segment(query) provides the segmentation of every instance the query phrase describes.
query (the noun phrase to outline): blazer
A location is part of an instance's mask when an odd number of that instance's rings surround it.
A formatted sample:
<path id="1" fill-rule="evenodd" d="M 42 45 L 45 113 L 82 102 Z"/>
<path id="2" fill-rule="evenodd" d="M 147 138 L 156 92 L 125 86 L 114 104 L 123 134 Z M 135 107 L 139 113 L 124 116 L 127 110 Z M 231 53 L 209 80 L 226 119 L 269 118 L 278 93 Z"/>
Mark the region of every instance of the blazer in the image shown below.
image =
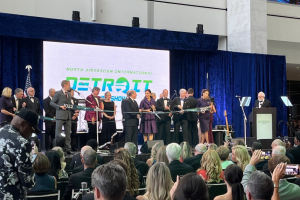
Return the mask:
<path id="1" fill-rule="evenodd" d="M 61 120 L 71 120 L 71 110 L 68 109 L 64 110 L 60 108 L 60 106 L 64 106 L 64 104 L 71 104 L 71 96 L 70 92 L 67 92 L 67 98 L 66 96 L 62 90 L 58 91 L 56 91 L 55 94 L 50 103 L 50 105 L 56 109 L 56 119 Z"/>
<path id="2" fill-rule="evenodd" d="M 76 174 L 77 173 L 85 171 L 84 170 L 84 166 L 82 163 L 81 165 L 73 169 L 72 174 Z M 96 168 L 100 166 L 101 165 L 97 163 L 95 167 Z"/>
<path id="3" fill-rule="evenodd" d="M 27 97 L 23 98 L 24 99 L 19 100 L 19 110 L 21 110 L 23 108 L 22 105 L 25 101 L 26 105 L 25 108 L 27 108 L 35 111 L 38 115 L 42 115 L 42 112 L 40 103 L 38 98 L 34 97 L 33 96 L 34 100 L 34 104 L 30 99 L 28 95 Z"/>
<path id="4" fill-rule="evenodd" d="M 177 175 L 180 176 L 178 175 L 183 175 L 194 172 L 196 171 L 189 165 L 184 163 L 182 163 L 178 160 L 174 160 L 169 163 L 168 167 L 171 173 L 171 175 L 173 182 L 176 182 L 177 176 Z"/>
<path id="5" fill-rule="evenodd" d="M 173 120 L 176 121 L 185 120 L 189 119 L 187 117 L 188 113 L 184 113 L 182 114 L 178 113 L 174 113 L 173 116 Z M 178 105 L 181 105 L 181 102 L 180 97 L 176 97 L 172 102 L 172 107 L 174 111 L 180 111 L 180 108 L 179 110 Z M 182 110 L 183 109 L 189 109 L 189 105 L 187 99 L 185 97 L 184 101 Z"/>
<path id="6" fill-rule="evenodd" d="M 186 158 L 183 162 L 186 164 L 190 165 L 195 171 L 199 169 L 201 166 L 201 162 L 200 164 L 203 154 L 199 154 L 193 157 Z"/>
<path id="7" fill-rule="evenodd" d="M 12 113 L 14 113 L 13 108 L 13 104 L 11 100 L 11 98 L 8 98 L 4 96 L 1 96 L 0 101 L 0 110 L 3 109 L 4 109 L 9 112 Z M 0 123 L 4 122 L 5 120 L 8 124 L 9 123 L 12 121 L 13 117 L 11 115 L 7 115 L 1 112 L 0 113 Z"/>
<path id="8" fill-rule="evenodd" d="M 261 107 L 263 108 L 267 108 L 271 107 L 271 103 L 268 99 L 264 99 L 264 101 Z M 257 99 L 255 102 L 255 107 L 258 108 L 259 106 L 259 102 Z"/>
<path id="9" fill-rule="evenodd" d="M 148 172 L 149 168 L 149 167 L 145 162 L 139 161 L 137 158 L 133 158 L 134 164 L 137 170 L 139 170 L 142 175 L 142 176 L 146 176 Z"/>
<path id="10" fill-rule="evenodd" d="M 77 99 L 73 97 L 71 97 L 71 105 L 72 103 L 72 99 L 73 101 L 73 105 L 78 105 L 78 99 Z M 71 112 L 72 118 L 75 113 L 75 110 L 71 110 Z M 78 121 L 78 116 L 75 120 L 71 120 L 74 121 Z"/>
<path id="11" fill-rule="evenodd" d="M 86 99 L 87 100 L 86 103 L 86 107 L 89 107 L 94 108 L 98 105 L 96 101 L 96 97 L 98 99 L 99 105 L 99 109 L 102 109 L 102 105 L 101 100 L 99 96 L 95 96 L 93 94 L 89 95 Z M 92 121 L 93 116 L 94 117 L 96 122 L 97 119 L 96 112 L 97 111 L 86 111 L 85 116 L 85 120 L 88 121 Z M 98 120 L 101 121 L 101 112 L 98 112 Z"/>
<path id="12" fill-rule="evenodd" d="M 124 112 L 139 112 L 139 110 L 138 105 L 136 101 L 131 99 L 132 98 L 128 98 L 125 102 L 124 100 Z M 137 117 L 138 113 L 124 113 L 125 115 L 125 126 L 138 126 L 139 120 Z"/>
<path id="13" fill-rule="evenodd" d="M 186 99 L 187 103 L 188 101 L 189 109 L 196 108 L 197 106 L 197 99 L 192 96 L 190 96 Z M 197 112 L 189 112 L 187 116 L 189 121 L 197 121 L 198 119 Z"/>
<path id="14" fill-rule="evenodd" d="M 164 99 L 165 98 L 161 98 L 157 100 L 156 105 L 156 109 L 157 111 L 168 112 L 173 109 L 171 108 L 172 102 L 173 101 L 168 98 L 166 98 L 167 102 L 167 106 L 170 107 L 170 110 L 165 110 Z M 157 122 L 167 121 L 171 121 L 171 117 L 169 117 L 169 113 L 165 113 L 167 114 L 159 114 L 160 119 L 157 118 Z"/>
<path id="15" fill-rule="evenodd" d="M 81 189 L 81 182 L 87 182 L 87 187 L 91 189 L 92 189 L 91 184 L 91 176 L 95 168 L 88 168 L 83 171 L 75 174 L 72 174 L 69 179 L 69 181 L 67 185 L 65 193 L 63 197 L 63 200 L 70 200 L 72 195 L 72 189 Z"/>
<path id="16" fill-rule="evenodd" d="M 22 107 L 22 104 L 21 106 L 20 102 L 22 99 L 19 99 L 18 109 L 16 106 L 16 102 L 15 97 L 13 94 L 11 98 L 13 105 L 13 107 L 17 109 L 18 111 L 20 107 Z"/>
<path id="17" fill-rule="evenodd" d="M 70 166 L 69 165 L 70 169 L 78 168 L 77 167 L 82 165 L 80 154 L 81 153 L 79 153 L 75 154 L 72 158 L 72 160 Z M 97 161 L 99 165 L 104 164 L 103 157 L 101 155 L 97 154 Z M 81 171 L 83 171 L 82 169 Z"/>
<path id="18" fill-rule="evenodd" d="M 288 153 L 289 151 L 289 154 L 293 155 L 295 164 L 300 164 L 300 145 L 297 145 L 299 146 L 289 149 Z"/>
<path id="19" fill-rule="evenodd" d="M 56 114 L 56 109 L 50 105 L 51 99 L 49 96 L 43 100 L 43 108 L 45 112 L 45 117 L 54 118 L 55 118 Z M 45 120 L 45 123 L 49 123 L 51 121 Z"/>
<path id="20" fill-rule="evenodd" d="M 129 99 L 127 98 L 126 98 L 122 100 L 121 103 L 121 107 L 122 119 L 125 119 L 125 113 L 124 115 L 125 107 L 124 109 L 125 105 L 125 101 Z"/>

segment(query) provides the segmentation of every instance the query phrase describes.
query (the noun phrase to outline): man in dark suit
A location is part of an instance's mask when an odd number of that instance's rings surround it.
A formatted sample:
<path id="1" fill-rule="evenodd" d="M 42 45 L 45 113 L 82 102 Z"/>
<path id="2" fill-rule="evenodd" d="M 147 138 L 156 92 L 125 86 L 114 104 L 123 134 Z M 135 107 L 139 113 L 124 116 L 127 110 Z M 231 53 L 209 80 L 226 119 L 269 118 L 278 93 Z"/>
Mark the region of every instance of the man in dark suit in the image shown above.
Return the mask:
<path id="1" fill-rule="evenodd" d="M 42 115 L 42 112 L 40 103 L 38 98 L 34 97 L 35 93 L 35 89 L 33 87 L 29 87 L 27 90 L 27 92 L 28 96 L 20 100 L 20 105 L 22 105 L 23 106 L 19 106 L 19 110 L 23 108 L 27 108 L 35 111 L 38 115 Z"/>
<path id="2" fill-rule="evenodd" d="M 158 140 L 164 140 L 164 143 L 167 144 L 171 143 L 171 137 L 170 133 L 171 125 L 171 120 L 172 114 L 170 113 L 166 113 L 164 114 L 159 114 L 159 117 L 162 119 L 157 118 L 157 124 L 158 132 L 159 133 L 155 134 L 155 139 Z M 157 100 L 156 105 L 156 110 L 159 111 L 166 112 L 170 112 L 171 110 L 171 106 L 172 102 L 173 101 L 168 98 L 168 90 L 166 89 L 164 89 L 162 95 L 163 93 L 163 97 Z"/>
<path id="3" fill-rule="evenodd" d="M 71 124 L 71 147 L 73 151 L 77 151 L 77 136 L 77 125 L 79 113 L 79 110 L 71 110 L 72 117 Z M 74 91 L 71 87 L 70 91 L 71 97 L 71 104 L 74 105 L 78 105 L 78 101 L 75 97 L 74 99 Z"/>
<path id="4" fill-rule="evenodd" d="M 20 103 L 20 101 L 23 97 L 24 94 L 22 89 L 21 88 L 17 88 L 16 90 L 15 88 L 14 94 L 15 95 L 11 97 L 12 102 L 13 104 L 14 109 L 15 107 L 14 111 L 20 110 L 18 109 L 21 107 L 22 107 Z"/>
<path id="5" fill-rule="evenodd" d="M 299 131 L 295 133 L 294 141 L 294 145 L 297 147 L 292 147 L 294 148 L 289 149 L 289 153 L 293 155 L 294 157 L 295 162 L 296 164 L 300 164 L 300 133 Z"/>
<path id="6" fill-rule="evenodd" d="M 181 147 L 176 143 L 170 143 L 166 148 L 166 152 L 169 162 L 168 167 L 170 171 L 173 182 L 176 182 L 177 176 L 184 175 L 195 171 L 190 165 L 183 163 L 182 164 L 179 160 L 181 151 Z"/>
<path id="7" fill-rule="evenodd" d="M 198 133 L 197 122 L 198 118 L 197 116 L 197 112 L 189 112 L 187 118 L 188 116 L 188 128 L 190 136 L 190 141 L 193 146 L 197 145 L 199 141 Z M 193 95 L 194 95 L 194 90 L 191 88 L 189 88 L 188 91 L 188 96 L 187 101 L 189 105 L 189 109 L 196 108 L 197 106 L 197 99 L 195 99 Z"/>
<path id="8" fill-rule="evenodd" d="M 71 142 L 70 134 L 71 124 L 71 110 L 67 109 L 68 108 L 64 105 L 67 104 L 71 105 L 71 96 L 70 92 L 68 92 L 70 89 L 70 82 L 66 80 L 61 81 L 62 90 L 56 92 L 50 103 L 50 105 L 54 107 L 56 110 L 56 127 L 55 136 L 57 140 L 62 132 L 62 126 L 64 126 L 65 138 L 65 150 L 67 154 L 72 154 L 70 142 Z"/>
<path id="9" fill-rule="evenodd" d="M 179 111 L 181 112 L 174 113 L 173 117 L 174 125 L 174 131 L 173 142 L 179 143 L 179 138 L 180 126 L 182 127 L 182 131 L 183 141 L 190 143 L 190 134 L 188 130 L 188 113 L 186 113 L 182 110 L 187 109 L 189 109 L 189 105 L 186 99 L 186 91 L 185 89 L 181 89 L 180 92 L 180 97 L 176 97 L 173 101 L 172 104 L 171 108 L 172 107 L 174 111 Z"/>
<path id="10" fill-rule="evenodd" d="M 195 146 L 195 150 L 194 152 L 195 156 L 194 157 L 190 157 L 185 159 L 184 162 L 185 163 L 191 166 L 196 171 L 200 168 L 201 164 L 201 162 L 200 164 L 203 155 L 207 150 L 207 146 L 203 144 L 199 143 L 201 144 L 199 144 Z"/>
<path id="11" fill-rule="evenodd" d="M 124 147 L 129 153 L 133 159 L 135 167 L 136 167 L 136 169 L 140 171 L 142 175 L 142 176 L 146 176 L 148 172 L 149 168 L 149 167 L 145 162 L 139 161 L 136 157 L 136 146 L 135 144 L 131 142 L 126 142 L 128 143 L 125 143 Z"/>
<path id="12" fill-rule="evenodd" d="M 122 118 L 123 122 L 122 120 L 123 130 L 122 134 L 119 138 L 119 141 L 122 137 L 122 139 L 124 138 L 126 134 L 125 125 L 125 115 L 124 111 L 125 113 L 125 107 L 124 109 L 125 105 L 125 101 L 128 100 L 129 96 L 129 92 L 132 90 L 128 90 L 126 94 L 126 98 L 124 99 L 122 99 L 121 104 L 121 108 Z M 122 141 L 124 141 L 123 139 Z"/>
<path id="13" fill-rule="evenodd" d="M 86 182 L 87 184 L 87 188 L 88 188 L 92 189 L 91 182 L 91 176 L 95 168 L 97 161 L 97 156 L 96 152 L 92 149 L 90 148 L 84 152 L 83 159 L 84 167 L 84 171 L 76 173 L 77 174 L 72 174 L 69 179 L 65 193 L 63 197 L 63 200 L 70 200 L 72 197 L 72 189 L 76 190 L 81 189 L 81 184 L 82 182 Z"/>
<path id="14" fill-rule="evenodd" d="M 46 130 L 45 131 L 45 146 L 46 150 L 48 150 L 52 148 L 52 142 L 55 137 L 55 123 L 57 122 L 53 121 L 45 120 L 45 126 Z M 43 100 L 43 106 L 45 113 L 45 117 L 54 118 L 55 118 L 56 113 L 56 109 L 54 107 L 50 106 L 50 103 L 52 99 L 55 94 L 55 89 L 51 88 L 50 90 L 49 88 L 49 96 Z M 49 141 L 49 137 L 51 138 Z"/>
<path id="15" fill-rule="evenodd" d="M 255 107 L 258 108 L 267 108 L 271 107 L 271 102 L 267 99 L 265 99 L 265 94 L 263 92 L 259 92 L 258 95 L 258 100 L 255 101 Z"/>
<path id="16" fill-rule="evenodd" d="M 128 100 L 124 101 L 124 112 L 136 112 L 134 113 L 125 113 L 125 129 L 126 133 L 125 138 L 125 142 L 133 142 L 136 146 L 137 144 L 138 130 L 138 126 L 140 117 L 139 113 L 138 115 L 139 110 L 137 102 L 135 101 L 136 97 L 137 96 L 136 91 L 132 90 L 129 92 L 129 96 Z"/>

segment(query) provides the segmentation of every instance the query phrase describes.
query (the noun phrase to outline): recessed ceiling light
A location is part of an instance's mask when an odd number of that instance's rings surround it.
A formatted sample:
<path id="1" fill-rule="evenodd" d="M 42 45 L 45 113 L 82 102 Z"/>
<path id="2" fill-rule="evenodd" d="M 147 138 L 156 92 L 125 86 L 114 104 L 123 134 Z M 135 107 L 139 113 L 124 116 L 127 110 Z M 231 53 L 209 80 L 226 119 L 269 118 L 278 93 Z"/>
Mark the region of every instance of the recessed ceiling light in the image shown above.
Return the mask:
<path id="1" fill-rule="evenodd" d="M 300 67 L 296 67 L 297 69 L 300 68 Z"/>

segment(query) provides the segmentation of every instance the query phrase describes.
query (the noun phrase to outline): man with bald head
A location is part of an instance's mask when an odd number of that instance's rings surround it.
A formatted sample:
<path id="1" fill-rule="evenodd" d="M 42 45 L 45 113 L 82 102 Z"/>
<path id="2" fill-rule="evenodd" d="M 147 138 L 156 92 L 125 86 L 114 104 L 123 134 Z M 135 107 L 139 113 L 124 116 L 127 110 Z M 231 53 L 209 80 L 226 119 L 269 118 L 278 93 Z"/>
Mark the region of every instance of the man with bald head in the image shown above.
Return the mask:
<path id="1" fill-rule="evenodd" d="M 55 121 L 53 121 L 45 120 L 45 146 L 46 150 L 52 149 L 52 141 L 54 140 L 55 136 L 55 125 L 56 125 Z M 51 103 L 52 98 L 55 94 L 55 89 L 51 88 L 49 90 L 49 96 L 43 100 L 43 106 L 45 113 L 45 117 L 54 118 L 55 118 L 56 114 L 56 110 L 54 107 L 50 106 L 50 101 Z"/>
<path id="2" fill-rule="evenodd" d="M 23 108 L 27 108 L 32 110 L 36 112 L 38 115 L 42 115 L 42 112 L 40 102 L 38 98 L 36 97 L 35 96 L 35 89 L 33 87 L 29 87 L 28 89 L 27 87 L 27 94 L 28 96 L 20 100 L 20 105 L 22 105 L 23 106 L 19 106 L 19 110 Z"/>
<path id="3" fill-rule="evenodd" d="M 273 155 L 274 148 L 278 146 L 281 146 L 285 148 L 283 149 L 286 149 L 283 141 L 279 139 L 275 139 L 272 143 L 271 145 L 272 149 L 272 153 Z M 284 155 L 290 159 L 291 164 L 297 164 L 299 163 L 295 163 L 295 161 L 294 156 L 287 151 L 286 150 Z"/>
<path id="4" fill-rule="evenodd" d="M 259 92 L 258 95 L 258 100 L 255 101 L 255 107 L 258 108 L 267 108 L 271 107 L 271 102 L 267 99 L 265 99 L 265 95 L 264 92 Z"/>

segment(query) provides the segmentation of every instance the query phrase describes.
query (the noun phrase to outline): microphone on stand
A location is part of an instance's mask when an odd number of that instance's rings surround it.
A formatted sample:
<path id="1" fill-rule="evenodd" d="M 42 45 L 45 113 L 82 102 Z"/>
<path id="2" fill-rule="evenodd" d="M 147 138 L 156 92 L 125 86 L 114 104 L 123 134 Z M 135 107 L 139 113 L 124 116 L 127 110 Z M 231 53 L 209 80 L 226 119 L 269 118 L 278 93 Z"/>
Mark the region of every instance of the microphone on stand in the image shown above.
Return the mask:
<path id="1" fill-rule="evenodd" d="M 241 96 L 236 95 L 235 97 L 240 98 Z"/>
<path id="2" fill-rule="evenodd" d="M 177 93 L 177 92 L 178 91 L 174 90 L 176 97 L 178 96 Z"/>
<path id="3" fill-rule="evenodd" d="M 81 93 L 74 89 L 73 88 L 74 92 L 75 92 L 80 95 L 81 95 Z"/>

